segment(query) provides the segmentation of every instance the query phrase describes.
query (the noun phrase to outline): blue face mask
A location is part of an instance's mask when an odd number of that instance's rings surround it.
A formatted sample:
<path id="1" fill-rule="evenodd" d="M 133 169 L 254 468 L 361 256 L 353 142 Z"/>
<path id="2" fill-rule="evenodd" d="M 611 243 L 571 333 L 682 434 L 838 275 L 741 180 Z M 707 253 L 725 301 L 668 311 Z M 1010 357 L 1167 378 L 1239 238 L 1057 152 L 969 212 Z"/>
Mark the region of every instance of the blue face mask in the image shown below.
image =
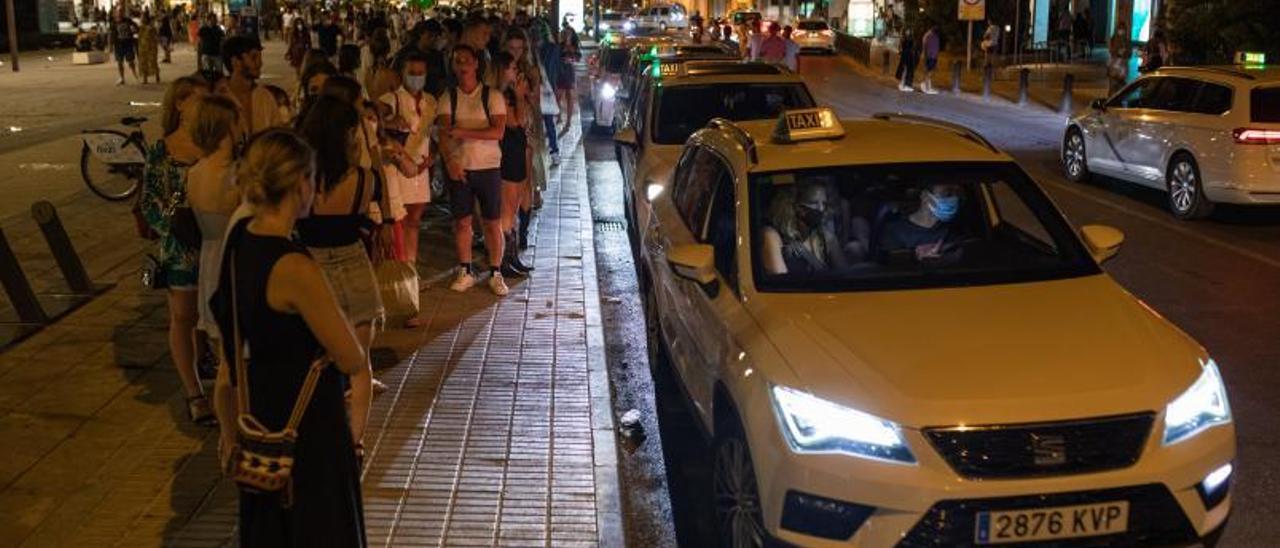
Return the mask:
<path id="1" fill-rule="evenodd" d="M 927 204 L 932 214 L 940 221 L 945 222 L 949 222 L 954 219 L 959 210 L 960 200 L 959 196 L 944 197 L 936 196 L 932 192 L 928 192 L 928 199 Z"/>

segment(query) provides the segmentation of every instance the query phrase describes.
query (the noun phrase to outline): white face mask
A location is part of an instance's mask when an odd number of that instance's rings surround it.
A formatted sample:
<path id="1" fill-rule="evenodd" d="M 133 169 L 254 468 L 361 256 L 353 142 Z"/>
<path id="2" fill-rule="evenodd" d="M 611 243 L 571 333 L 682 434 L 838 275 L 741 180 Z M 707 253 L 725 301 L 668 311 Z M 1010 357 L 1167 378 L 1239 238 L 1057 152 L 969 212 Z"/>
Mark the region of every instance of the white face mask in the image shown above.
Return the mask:
<path id="1" fill-rule="evenodd" d="M 426 79 L 426 75 L 405 75 L 404 80 L 404 84 L 405 88 L 412 92 L 416 93 L 420 91 L 425 87 Z"/>

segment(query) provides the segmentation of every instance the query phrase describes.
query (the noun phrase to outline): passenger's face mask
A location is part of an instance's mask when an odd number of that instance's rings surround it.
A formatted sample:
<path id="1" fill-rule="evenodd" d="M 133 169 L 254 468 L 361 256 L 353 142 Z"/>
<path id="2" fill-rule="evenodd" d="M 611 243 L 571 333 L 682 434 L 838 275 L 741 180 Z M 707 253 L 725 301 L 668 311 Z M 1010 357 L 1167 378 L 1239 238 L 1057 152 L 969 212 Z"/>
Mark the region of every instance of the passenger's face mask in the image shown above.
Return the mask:
<path id="1" fill-rule="evenodd" d="M 958 213 L 960 204 L 960 196 L 938 196 L 930 192 L 926 192 L 927 204 L 931 213 L 939 220 L 943 222 L 949 222 L 955 218 Z"/>
<path id="2" fill-rule="evenodd" d="M 426 79 L 426 75 L 405 75 L 404 82 L 405 87 L 410 91 L 416 93 L 421 91 L 425 87 Z"/>
<path id="3" fill-rule="evenodd" d="M 808 227 L 812 229 L 817 228 L 821 226 L 825 217 L 825 210 L 805 205 L 797 205 L 797 212 L 799 219 Z"/>

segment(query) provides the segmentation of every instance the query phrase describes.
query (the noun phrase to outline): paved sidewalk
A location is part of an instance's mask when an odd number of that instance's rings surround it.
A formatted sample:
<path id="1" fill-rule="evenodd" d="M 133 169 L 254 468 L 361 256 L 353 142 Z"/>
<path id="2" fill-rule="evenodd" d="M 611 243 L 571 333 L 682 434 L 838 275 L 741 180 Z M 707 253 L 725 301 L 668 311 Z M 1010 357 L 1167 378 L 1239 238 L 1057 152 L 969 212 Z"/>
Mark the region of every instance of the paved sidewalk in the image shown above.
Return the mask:
<path id="1" fill-rule="evenodd" d="M 425 328 L 387 331 L 375 346 L 375 375 L 392 388 L 375 401 L 366 441 L 370 454 L 364 478 L 366 518 L 371 546 L 449 545 L 621 546 L 623 542 L 613 423 L 603 347 L 591 218 L 580 132 L 575 128 L 564 144 L 574 152 L 554 174 L 535 227 L 534 276 L 512 284 L 511 296 L 499 301 L 480 286 L 465 294 L 450 293 L 443 281 L 422 293 Z M 0 436 L 7 440 L 0 452 L 0 546 L 234 546 L 235 490 L 215 469 L 216 431 L 189 425 L 165 343 L 166 310 L 162 296 L 125 283 L 0 356 Z M 432 261 L 423 271 L 424 278 L 439 275 L 453 262 L 443 220 L 437 213 L 425 238 Z"/>

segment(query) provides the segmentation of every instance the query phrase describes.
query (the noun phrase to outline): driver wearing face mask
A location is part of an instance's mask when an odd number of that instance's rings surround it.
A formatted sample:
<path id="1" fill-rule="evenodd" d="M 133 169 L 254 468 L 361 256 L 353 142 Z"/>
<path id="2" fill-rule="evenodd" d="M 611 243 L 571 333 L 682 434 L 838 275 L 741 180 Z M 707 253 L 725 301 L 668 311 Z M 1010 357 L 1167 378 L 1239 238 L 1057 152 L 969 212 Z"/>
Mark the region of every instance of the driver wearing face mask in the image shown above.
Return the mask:
<path id="1" fill-rule="evenodd" d="M 933 184 L 920 192 L 919 207 L 910 215 L 895 218 L 887 222 L 881 234 L 879 244 L 881 249 L 887 251 L 907 249 L 913 251 L 917 260 L 936 260 L 945 258 L 948 253 L 946 244 L 954 229 L 952 224 L 960 211 L 963 193 L 960 186 L 952 184 Z"/>

